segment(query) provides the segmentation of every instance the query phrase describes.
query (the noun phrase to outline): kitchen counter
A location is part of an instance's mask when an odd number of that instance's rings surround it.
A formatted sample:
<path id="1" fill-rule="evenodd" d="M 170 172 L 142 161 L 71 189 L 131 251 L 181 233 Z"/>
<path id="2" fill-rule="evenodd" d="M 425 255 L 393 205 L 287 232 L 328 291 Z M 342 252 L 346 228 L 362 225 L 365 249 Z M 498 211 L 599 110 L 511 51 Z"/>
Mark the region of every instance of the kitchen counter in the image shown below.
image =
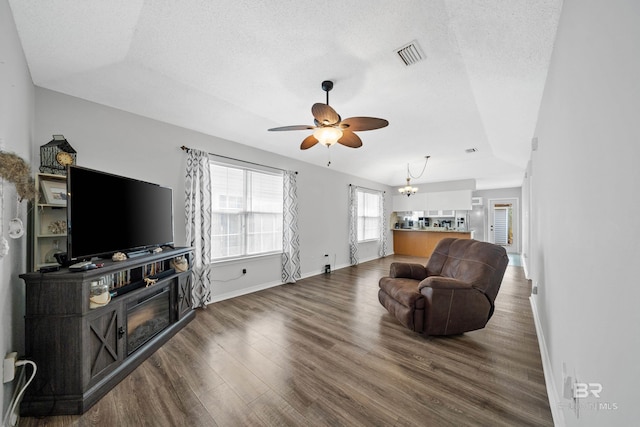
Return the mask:
<path id="1" fill-rule="evenodd" d="M 421 232 L 433 232 L 456 233 L 466 233 L 473 234 L 473 231 L 466 231 L 451 229 L 447 229 L 444 227 L 428 227 L 426 228 L 418 228 L 404 229 L 400 228 L 396 229 L 393 229 L 393 231 L 412 232 L 412 231 Z"/>
<path id="2" fill-rule="evenodd" d="M 444 228 L 434 227 L 420 229 L 393 229 L 394 254 L 424 257 L 430 257 L 438 242 L 445 238 L 456 238 L 469 239 L 473 238 L 473 231 L 468 231 L 448 230 Z"/>

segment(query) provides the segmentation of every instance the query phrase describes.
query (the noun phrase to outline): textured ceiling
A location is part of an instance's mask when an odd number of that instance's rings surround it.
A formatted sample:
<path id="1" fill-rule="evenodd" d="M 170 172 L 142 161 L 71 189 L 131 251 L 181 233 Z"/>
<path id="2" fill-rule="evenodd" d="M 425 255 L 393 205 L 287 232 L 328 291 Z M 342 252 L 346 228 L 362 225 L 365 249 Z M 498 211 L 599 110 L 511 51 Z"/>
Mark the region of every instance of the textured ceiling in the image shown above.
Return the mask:
<path id="1" fill-rule="evenodd" d="M 308 131 L 266 132 L 271 127 L 312 123 L 311 104 L 325 101 L 321 81 L 334 80 L 329 103 L 342 117 L 370 116 L 388 119 L 391 125 L 383 129 L 358 133 L 365 145 L 357 150 L 337 145 L 330 148 L 331 168 L 388 185 L 404 185 L 408 162 L 414 173 L 421 170 L 425 155 L 431 155 L 425 175 L 413 184 L 475 178 L 479 189 L 520 186 L 526 167 L 561 7 L 562 0 L 441 0 L 422 1 L 354 0 L 345 1 L 161 0 L 9 0 L 35 85 L 325 167 L 330 151 L 319 145 L 303 152 L 298 148 Z M 405 67 L 395 50 L 414 40 L 418 42 L 427 59 Z M 479 149 L 475 154 L 464 153 L 470 147 Z"/>

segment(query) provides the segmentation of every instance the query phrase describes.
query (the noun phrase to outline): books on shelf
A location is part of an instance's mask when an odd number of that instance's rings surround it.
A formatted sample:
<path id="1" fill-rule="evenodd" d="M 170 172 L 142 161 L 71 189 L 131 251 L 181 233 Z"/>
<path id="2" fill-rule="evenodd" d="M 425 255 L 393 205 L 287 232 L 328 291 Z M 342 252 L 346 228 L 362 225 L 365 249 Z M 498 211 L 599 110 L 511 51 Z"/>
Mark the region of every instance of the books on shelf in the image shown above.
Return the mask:
<path id="1" fill-rule="evenodd" d="M 144 266 L 143 271 L 143 278 L 154 276 L 164 271 L 164 262 L 160 261 L 160 262 L 151 263 Z"/>
<path id="2" fill-rule="evenodd" d="M 133 278 L 130 270 L 124 270 L 105 276 L 104 280 L 109 286 L 109 291 L 129 285 L 134 281 L 139 281 L 149 277 L 153 277 L 165 271 L 166 267 L 164 261 L 158 261 L 142 266 L 142 276 L 141 278 L 139 269 Z"/>
<path id="3" fill-rule="evenodd" d="M 105 282 L 108 284 L 110 290 L 116 289 L 123 286 L 127 285 L 131 283 L 131 270 L 124 270 L 104 277 Z"/>

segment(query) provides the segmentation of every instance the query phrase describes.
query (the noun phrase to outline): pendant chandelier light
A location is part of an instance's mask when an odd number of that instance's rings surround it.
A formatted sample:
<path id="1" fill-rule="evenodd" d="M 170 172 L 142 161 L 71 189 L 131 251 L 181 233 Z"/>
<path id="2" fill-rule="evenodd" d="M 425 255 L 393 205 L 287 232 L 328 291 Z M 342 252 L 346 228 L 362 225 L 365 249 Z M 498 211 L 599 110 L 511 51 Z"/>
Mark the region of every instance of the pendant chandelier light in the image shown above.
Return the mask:
<path id="1" fill-rule="evenodd" d="M 425 163 L 421 172 L 418 176 L 413 176 L 410 171 L 409 164 L 407 164 L 407 172 L 406 185 L 403 187 L 398 189 L 399 193 L 409 197 L 414 194 L 418 191 L 418 187 L 412 187 L 410 183 L 410 178 L 418 179 L 424 174 L 428 160 L 431 156 L 425 156 Z"/>

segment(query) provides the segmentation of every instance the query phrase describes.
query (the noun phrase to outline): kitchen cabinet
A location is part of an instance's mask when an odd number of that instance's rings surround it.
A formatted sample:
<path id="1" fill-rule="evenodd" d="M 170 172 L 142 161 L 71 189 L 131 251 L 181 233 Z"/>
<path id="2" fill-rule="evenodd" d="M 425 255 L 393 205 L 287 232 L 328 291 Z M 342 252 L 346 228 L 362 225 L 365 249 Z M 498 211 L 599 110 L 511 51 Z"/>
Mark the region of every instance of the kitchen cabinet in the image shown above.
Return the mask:
<path id="1" fill-rule="evenodd" d="M 426 217 L 434 218 L 435 217 L 454 217 L 455 215 L 455 210 L 427 210 L 425 214 Z"/>
<path id="2" fill-rule="evenodd" d="M 460 210 L 472 210 L 471 200 L 472 190 L 457 190 L 455 191 L 450 191 L 426 193 L 426 206 L 429 211 L 450 211 L 452 215 L 445 215 L 448 216 L 455 216 L 453 211 Z"/>
<path id="3" fill-rule="evenodd" d="M 427 193 L 417 193 L 411 196 L 401 195 L 397 195 L 393 196 L 392 204 L 392 208 L 394 212 L 402 212 L 423 211 L 426 209 L 427 201 Z"/>
<path id="4" fill-rule="evenodd" d="M 393 235 L 394 253 L 397 255 L 404 255 L 424 257 L 430 257 L 439 241 L 445 238 L 469 239 L 474 237 L 471 232 L 441 231 L 411 230 L 394 230 Z"/>
<path id="5" fill-rule="evenodd" d="M 393 196 L 392 206 L 394 212 L 426 211 L 424 216 L 434 217 L 441 216 L 451 217 L 455 216 L 455 210 L 472 210 L 471 199 L 472 190 L 457 190 L 451 191 L 424 193 L 417 193 L 409 197 L 405 195 L 397 195 Z"/>

